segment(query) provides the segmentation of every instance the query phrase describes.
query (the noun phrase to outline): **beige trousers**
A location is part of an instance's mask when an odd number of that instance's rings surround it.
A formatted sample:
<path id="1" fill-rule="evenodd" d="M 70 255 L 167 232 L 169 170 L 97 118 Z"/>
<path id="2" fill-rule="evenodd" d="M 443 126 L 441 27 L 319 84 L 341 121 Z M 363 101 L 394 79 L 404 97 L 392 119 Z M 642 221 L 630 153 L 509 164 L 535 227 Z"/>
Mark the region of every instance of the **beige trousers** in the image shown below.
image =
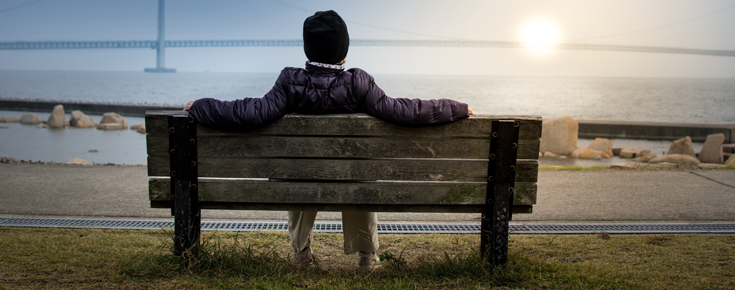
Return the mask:
<path id="1" fill-rule="evenodd" d="M 376 252 L 379 247 L 377 231 L 377 216 L 375 212 L 342 212 L 342 218 L 344 238 L 344 253 L 349 255 L 358 251 L 367 252 Z M 302 250 L 311 242 L 313 226 L 317 213 L 316 211 L 288 211 L 288 223 L 292 246 L 297 250 Z"/>

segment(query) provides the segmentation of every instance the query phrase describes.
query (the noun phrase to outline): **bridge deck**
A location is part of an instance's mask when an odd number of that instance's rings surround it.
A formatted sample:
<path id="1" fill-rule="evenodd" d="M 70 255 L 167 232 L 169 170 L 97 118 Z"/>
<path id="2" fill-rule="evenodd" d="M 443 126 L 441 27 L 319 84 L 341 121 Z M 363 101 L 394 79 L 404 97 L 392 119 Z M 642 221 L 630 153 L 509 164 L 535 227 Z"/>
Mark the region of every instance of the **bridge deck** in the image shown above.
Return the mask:
<path id="1" fill-rule="evenodd" d="M 158 42 L 154 40 L 142 40 L 138 41 L 49 41 L 27 42 L 0 42 L 0 50 L 45 49 L 116 48 L 157 48 Z M 439 47 L 480 47 L 503 48 L 529 48 L 528 44 L 522 42 L 500 41 L 464 40 L 460 41 L 454 40 L 397 40 L 365 39 L 351 39 L 350 46 L 416 46 Z M 667 47 L 630 46 L 597 44 L 560 43 L 550 47 L 554 49 L 571 50 L 585 50 L 608 51 L 683 54 L 735 57 L 735 50 L 713 50 Z M 254 40 L 165 40 L 165 47 L 234 47 L 257 46 L 303 46 L 303 41 L 299 39 L 258 39 Z"/>

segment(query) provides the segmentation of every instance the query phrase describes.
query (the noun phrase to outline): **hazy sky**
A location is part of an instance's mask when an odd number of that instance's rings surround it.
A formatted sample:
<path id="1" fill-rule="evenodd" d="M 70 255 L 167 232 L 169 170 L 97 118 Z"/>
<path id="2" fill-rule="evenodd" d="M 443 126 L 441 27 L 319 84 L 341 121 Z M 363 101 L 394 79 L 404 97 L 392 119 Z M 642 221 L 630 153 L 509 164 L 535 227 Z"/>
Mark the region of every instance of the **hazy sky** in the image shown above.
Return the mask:
<path id="1" fill-rule="evenodd" d="M 461 0 L 449 1 L 430 0 L 312 1 L 270 0 L 167 0 L 166 5 L 166 39 L 171 40 L 204 39 L 300 39 L 304 19 L 315 11 L 334 9 L 345 19 L 352 39 L 455 39 L 519 41 L 524 27 L 533 20 L 543 19 L 556 25 L 562 42 L 567 42 L 735 50 L 735 1 L 723 0 L 571 1 L 509 1 Z M 723 57 L 644 53 L 559 50 L 541 54 L 522 49 L 409 47 L 350 47 L 347 67 L 360 67 L 374 74 L 406 74 L 538 76 L 691 77 L 735 78 L 735 57 Z M 2 0 L 0 4 L 0 41 L 89 40 L 156 40 L 157 0 Z M 0 50 L 0 70 L 77 70 L 138 71 L 155 66 L 155 51 L 148 49 L 58 49 L 54 50 Z M 181 71 L 276 72 L 287 66 L 303 66 L 306 59 L 301 47 L 238 47 L 234 48 L 167 48 L 166 66 Z"/>

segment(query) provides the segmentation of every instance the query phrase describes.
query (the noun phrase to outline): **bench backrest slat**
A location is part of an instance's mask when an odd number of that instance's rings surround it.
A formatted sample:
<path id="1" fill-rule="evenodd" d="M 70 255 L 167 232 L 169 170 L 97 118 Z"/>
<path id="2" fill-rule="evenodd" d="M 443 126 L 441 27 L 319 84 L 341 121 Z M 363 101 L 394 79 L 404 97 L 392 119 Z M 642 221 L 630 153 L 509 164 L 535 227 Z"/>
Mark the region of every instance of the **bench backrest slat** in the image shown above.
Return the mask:
<path id="1" fill-rule="evenodd" d="M 320 115 L 290 114 L 285 116 L 276 122 L 263 128 L 246 132 L 224 132 L 201 126 L 197 129 L 199 134 L 240 134 L 273 135 L 331 136 L 400 136 L 459 137 L 480 137 L 485 138 L 491 135 L 491 120 L 518 120 L 524 125 L 520 127 L 519 140 L 538 140 L 541 133 L 541 117 L 525 115 L 473 115 L 467 119 L 445 125 L 432 127 L 405 127 L 389 123 L 368 115 L 360 113 L 361 114 L 342 114 Z M 168 133 L 168 125 L 167 116 L 173 115 L 172 111 L 146 111 L 146 132 L 151 133 Z M 186 115 L 186 111 L 174 114 Z"/>
<path id="2" fill-rule="evenodd" d="M 242 177 L 255 178 L 325 180 L 393 180 L 485 182 L 487 177 L 488 160 L 428 159 L 414 159 L 410 160 L 390 159 L 300 159 L 278 158 L 232 158 L 198 157 L 198 175 L 203 178 L 210 177 L 238 178 Z M 537 160 L 518 160 L 515 182 L 536 182 L 538 173 Z M 149 156 L 148 161 L 149 176 L 168 176 L 170 171 L 169 164 L 169 158 L 164 156 Z"/>
<path id="3" fill-rule="evenodd" d="M 311 158 L 438 158 L 461 159 L 488 159 L 489 140 L 484 138 L 430 138 L 414 137 L 410 138 L 352 137 L 279 136 L 270 136 L 239 134 L 221 135 L 198 134 L 198 156 L 207 157 L 288 157 Z M 149 155 L 159 156 L 168 155 L 168 135 L 151 133 L 147 137 Z M 518 159 L 533 159 L 538 157 L 538 141 L 524 140 L 519 140 Z"/>

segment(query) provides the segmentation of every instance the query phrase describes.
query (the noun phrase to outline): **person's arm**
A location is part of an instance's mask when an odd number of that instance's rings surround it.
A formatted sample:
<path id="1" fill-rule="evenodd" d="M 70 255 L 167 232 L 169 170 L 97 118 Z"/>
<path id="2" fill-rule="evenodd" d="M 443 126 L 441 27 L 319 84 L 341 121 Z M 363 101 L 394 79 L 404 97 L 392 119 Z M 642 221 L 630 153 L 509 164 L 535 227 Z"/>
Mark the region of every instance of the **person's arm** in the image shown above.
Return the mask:
<path id="1" fill-rule="evenodd" d="M 211 98 L 205 98 L 194 101 L 190 101 L 184 109 L 189 111 L 189 117 L 202 125 L 220 130 L 246 130 L 258 128 L 268 124 L 284 116 L 287 112 L 287 97 L 283 87 L 286 80 L 285 74 L 283 71 L 272 89 L 263 98 L 248 98 L 232 101 L 224 101 Z"/>
<path id="2" fill-rule="evenodd" d="M 365 112 L 371 115 L 390 122 L 402 125 L 414 126 L 427 125 L 439 125 L 449 123 L 461 119 L 467 118 L 472 112 L 468 105 L 464 103 L 448 99 L 440 99 L 428 100 L 401 98 L 392 98 L 387 96 L 375 83 L 373 77 L 363 71 L 356 71 L 354 83 L 356 85 L 358 96 L 365 95 L 364 102 Z"/>
<path id="3" fill-rule="evenodd" d="M 184 111 L 189 111 L 190 107 L 192 106 L 195 101 L 196 100 L 192 100 L 188 102 L 185 106 L 183 110 Z"/>

